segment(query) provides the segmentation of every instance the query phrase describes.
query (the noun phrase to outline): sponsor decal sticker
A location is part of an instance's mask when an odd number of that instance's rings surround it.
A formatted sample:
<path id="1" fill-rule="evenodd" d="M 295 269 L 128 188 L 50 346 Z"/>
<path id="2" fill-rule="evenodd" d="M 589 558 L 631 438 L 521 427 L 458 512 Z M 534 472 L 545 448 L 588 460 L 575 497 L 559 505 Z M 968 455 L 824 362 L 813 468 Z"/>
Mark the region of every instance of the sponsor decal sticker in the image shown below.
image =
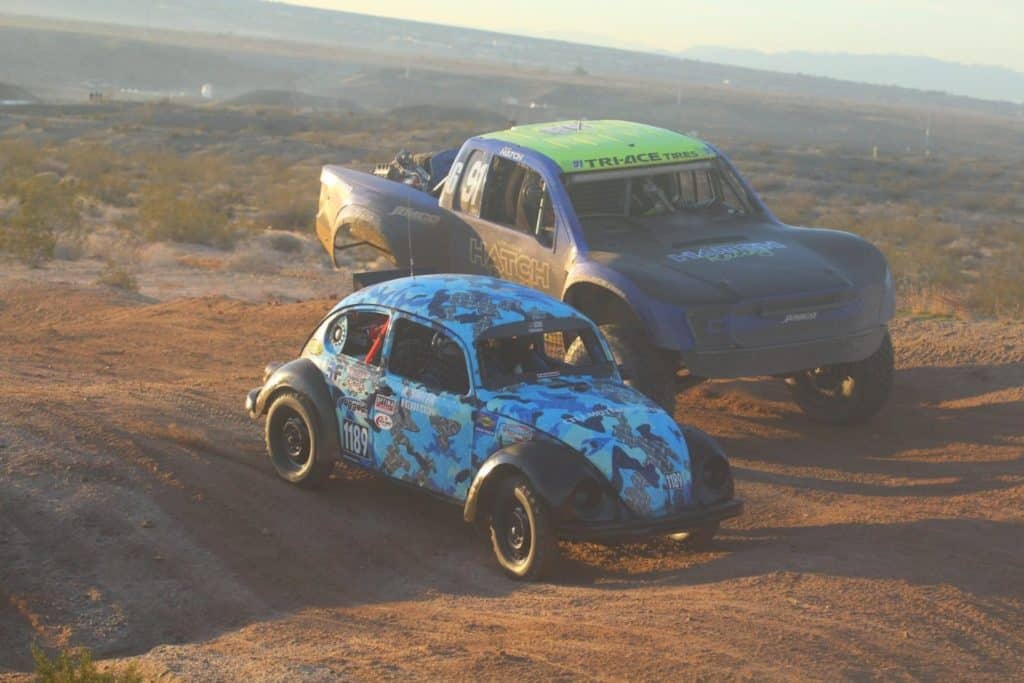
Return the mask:
<path id="1" fill-rule="evenodd" d="M 664 488 L 671 490 L 684 488 L 684 479 L 682 474 L 678 472 L 672 472 L 664 476 Z"/>
<path id="2" fill-rule="evenodd" d="M 369 460 L 368 452 L 369 436 L 367 427 L 350 420 L 344 420 L 342 428 L 342 450 L 344 454 L 363 460 Z"/>
<path id="3" fill-rule="evenodd" d="M 390 415 L 381 413 L 376 415 L 374 419 L 374 423 L 379 429 L 387 431 L 392 429 L 393 423 L 392 417 Z"/>
<path id="4" fill-rule="evenodd" d="M 493 435 L 495 433 L 497 421 L 495 417 L 488 413 L 482 413 L 477 417 L 476 426 L 476 431 L 485 434 Z"/>
<path id="5" fill-rule="evenodd" d="M 393 415 L 396 405 L 395 399 L 391 397 L 378 394 L 375 399 L 374 410 L 375 414 L 381 414 L 389 416 Z"/>
<path id="6" fill-rule="evenodd" d="M 469 238 L 469 259 L 472 264 L 483 266 L 501 277 L 541 289 L 547 289 L 550 285 L 550 264 L 542 262 L 509 245 L 500 242 L 488 245 L 476 238 Z"/>
<path id="7" fill-rule="evenodd" d="M 769 240 L 770 241 L 739 243 L 709 246 L 668 255 L 668 258 L 680 263 L 685 263 L 695 261 L 721 262 L 734 260 L 740 258 L 755 256 L 771 256 L 778 250 L 787 248 L 784 244 Z"/>
<path id="8" fill-rule="evenodd" d="M 696 151 L 683 151 L 663 152 L 651 151 L 620 156 L 602 157 L 576 160 L 572 161 L 572 169 L 588 170 L 659 164 L 701 158 L 706 156 Z"/>
<path id="9" fill-rule="evenodd" d="M 400 402 L 401 407 L 407 411 L 414 412 L 418 412 L 424 414 L 431 415 L 435 412 L 430 404 L 419 401 L 414 399 L 402 398 Z"/>
<path id="10" fill-rule="evenodd" d="M 518 162 L 523 161 L 524 157 L 523 153 L 514 150 L 509 147 L 503 147 L 499 152 L 499 156 Z"/>
<path id="11" fill-rule="evenodd" d="M 500 429 L 499 441 L 504 445 L 522 442 L 531 440 L 534 435 L 534 430 L 530 427 L 516 423 L 510 422 L 503 422 Z"/>
<path id="12" fill-rule="evenodd" d="M 565 124 L 549 126 L 539 129 L 539 132 L 549 135 L 568 135 L 580 132 L 582 128 L 582 122 L 574 124 Z"/>
<path id="13" fill-rule="evenodd" d="M 401 216 L 413 221 L 425 224 L 434 225 L 440 222 L 441 218 L 439 215 L 432 214 L 428 212 L 419 211 L 406 206 L 398 206 L 392 210 L 390 215 Z"/>
<path id="14" fill-rule="evenodd" d="M 795 313 L 787 314 L 783 320 L 783 324 L 793 322 L 810 321 L 815 320 L 819 313 L 815 311 L 813 312 Z"/>
<path id="15" fill-rule="evenodd" d="M 363 401 L 346 397 L 340 397 L 337 402 L 338 408 L 341 409 L 346 409 L 356 415 L 365 419 L 368 414 L 367 404 Z"/>

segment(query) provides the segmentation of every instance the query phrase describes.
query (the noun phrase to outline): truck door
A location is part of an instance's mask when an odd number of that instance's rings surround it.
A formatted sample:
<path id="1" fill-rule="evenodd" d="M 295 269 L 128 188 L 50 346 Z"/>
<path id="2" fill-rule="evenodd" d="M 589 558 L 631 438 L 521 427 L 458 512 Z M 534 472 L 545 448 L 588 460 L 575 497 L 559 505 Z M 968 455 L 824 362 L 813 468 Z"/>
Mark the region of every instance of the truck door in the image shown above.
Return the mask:
<path id="1" fill-rule="evenodd" d="M 565 278 L 565 269 L 557 262 L 555 216 L 547 187 L 540 173 L 521 162 L 475 150 L 468 158 L 453 197 L 453 207 L 464 222 L 467 234 L 454 242 L 463 253 L 452 254 L 453 264 L 461 271 L 491 275 L 530 286 L 555 297 L 560 297 Z"/>

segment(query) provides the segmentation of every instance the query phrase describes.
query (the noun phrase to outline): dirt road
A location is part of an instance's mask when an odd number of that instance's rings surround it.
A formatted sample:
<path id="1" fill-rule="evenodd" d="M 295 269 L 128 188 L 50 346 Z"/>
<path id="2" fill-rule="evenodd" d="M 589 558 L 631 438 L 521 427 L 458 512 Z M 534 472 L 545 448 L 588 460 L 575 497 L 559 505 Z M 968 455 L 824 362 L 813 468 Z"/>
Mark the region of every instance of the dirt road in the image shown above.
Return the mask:
<path id="1" fill-rule="evenodd" d="M 262 451 L 260 426 L 245 418 L 241 401 L 267 361 L 292 356 L 329 301 L 276 305 L 208 298 L 153 303 L 107 291 L 5 282 L 0 294 L 0 673 L 30 670 L 29 644 L 90 646 L 99 658 L 129 658 L 149 676 L 170 679 L 328 680 L 340 677 L 679 679 L 991 679 L 1024 678 L 1024 326 L 995 323 L 900 321 L 893 327 L 899 367 L 892 403 L 868 426 L 841 430 L 811 424 L 788 402 L 784 385 L 774 380 L 715 382 L 680 395 L 676 417 L 718 435 L 732 457 L 747 514 L 724 529 L 713 553 L 689 554 L 668 541 L 628 547 L 564 545 L 565 558 L 552 582 L 516 583 L 501 576 L 483 540 L 461 523 L 459 511 L 340 469 L 323 492 L 299 491 L 276 479 Z"/>

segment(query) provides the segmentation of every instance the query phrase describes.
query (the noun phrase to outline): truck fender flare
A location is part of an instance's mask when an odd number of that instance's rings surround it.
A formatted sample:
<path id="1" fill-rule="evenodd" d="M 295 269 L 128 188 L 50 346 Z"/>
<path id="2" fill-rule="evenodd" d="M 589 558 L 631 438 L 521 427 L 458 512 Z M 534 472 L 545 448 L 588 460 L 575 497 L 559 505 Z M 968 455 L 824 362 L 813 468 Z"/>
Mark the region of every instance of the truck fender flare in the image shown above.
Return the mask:
<path id="1" fill-rule="evenodd" d="M 379 213 L 361 204 L 351 203 L 340 208 L 334 220 L 332 230 L 332 244 L 336 244 L 337 232 L 345 225 L 354 243 L 364 242 L 383 252 L 393 255 L 393 248 L 385 237 L 383 229 L 383 220 Z M 335 249 L 332 248 L 332 261 L 335 261 Z"/>
<path id="2" fill-rule="evenodd" d="M 649 314 L 645 305 L 645 298 L 642 293 L 622 276 L 611 271 L 588 264 L 584 265 L 573 270 L 567 279 L 561 297 L 563 301 L 570 302 L 573 297 L 573 289 L 581 285 L 602 289 L 609 295 L 615 298 L 647 329 L 651 329 Z"/>
<path id="3" fill-rule="evenodd" d="M 340 445 L 338 439 L 338 427 L 334 401 L 319 369 L 312 361 L 306 358 L 299 358 L 286 363 L 272 373 L 257 396 L 252 414 L 257 417 L 265 414 L 274 398 L 283 391 L 292 391 L 306 396 L 313 404 L 317 413 L 320 441 L 329 457 L 336 457 L 340 452 Z"/>
<path id="4" fill-rule="evenodd" d="M 508 446 L 492 454 L 479 469 L 469 489 L 464 506 L 464 520 L 471 523 L 484 518 L 487 512 L 490 496 L 499 481 L 510 474 L 520 474 L 528 478 L 537 493 L 555 514 L 566 504 L 579 482 L 585 479 L 596 479 L 601 486 L 607 488 L 606 478 L 582 454 L 562 444 L 540 441 L 529 441 Z"/>

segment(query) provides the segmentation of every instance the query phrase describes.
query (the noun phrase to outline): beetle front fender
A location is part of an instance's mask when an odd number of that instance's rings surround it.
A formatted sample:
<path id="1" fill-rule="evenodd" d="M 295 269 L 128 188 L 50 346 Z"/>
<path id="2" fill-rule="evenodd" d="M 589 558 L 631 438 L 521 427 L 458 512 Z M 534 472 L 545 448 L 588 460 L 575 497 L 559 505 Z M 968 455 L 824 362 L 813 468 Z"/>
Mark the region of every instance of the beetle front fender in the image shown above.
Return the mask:
<path id="1" fill-rule="evenodd" d="M 556 443 L 541 441 L 531 441 L 512 445 L 494 453 L 479 469 L 469 489 L 464 506 L 464 519 L 468 522 L 475 522 L 481 513 L 486 511 L 490 493 L 494 490 L 494 485 L 507 474 L 518 473 L 527 477 L 542 500 L 554 511 L 563 510 L 578 485 L 584 480 L 594 480 L 606 493 L 610 492 L 605 478 L 585 457 L 569 447 Z"/>
<path id="2" fill-rule="evenodd" d="M 306 358 L 299 358 L 284 364 L 269 376 L 255 399 L 252 412 L 253 417 L 258 417 L 266 413 L 275 396 L 284 391 L 291 391 L 304 395 L 315 405 L 319 421 L 319 436 L 329 457 L 336 457 L 340 450 L 338 439 L 338 428 L 334 402 L 320 370 L 312 361 Z"/>

